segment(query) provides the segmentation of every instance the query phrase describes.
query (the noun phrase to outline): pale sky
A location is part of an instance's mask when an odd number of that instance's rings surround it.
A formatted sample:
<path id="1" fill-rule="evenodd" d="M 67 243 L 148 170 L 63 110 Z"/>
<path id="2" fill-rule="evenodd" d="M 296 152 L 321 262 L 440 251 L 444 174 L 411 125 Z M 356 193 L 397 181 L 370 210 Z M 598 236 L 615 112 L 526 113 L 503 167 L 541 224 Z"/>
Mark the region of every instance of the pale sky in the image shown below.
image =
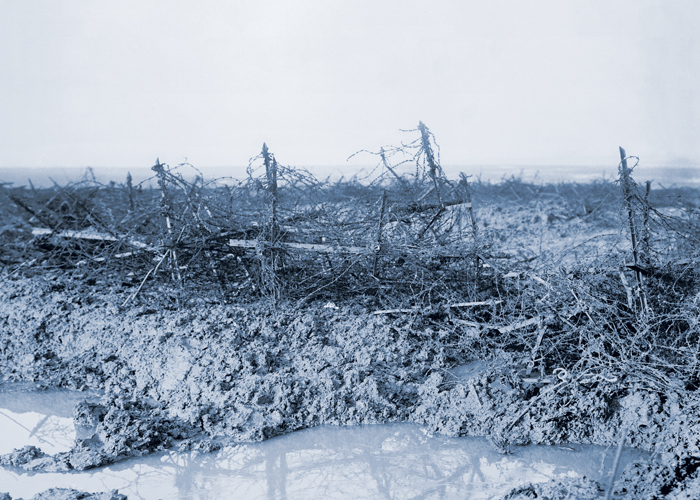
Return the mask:
<path id="1" fill-rule="evenodd" d="M 398 131 L 425 122 L 439 139 L 443 165 L 610 165 L 615 169 L 619 144 L 651 165 L 700 166 L 700 0 L 378 0 L 82 1 L 0 0 L 0 167 L 149 167 L 157 157 L 173 165 L 187 160 L 199 168 L 246 165 L 266 141 L 281 163 L 317 169 L 374 163 L 368 155 L 345 162 L 353 152 L 413 140 L 417 135 Z"/>

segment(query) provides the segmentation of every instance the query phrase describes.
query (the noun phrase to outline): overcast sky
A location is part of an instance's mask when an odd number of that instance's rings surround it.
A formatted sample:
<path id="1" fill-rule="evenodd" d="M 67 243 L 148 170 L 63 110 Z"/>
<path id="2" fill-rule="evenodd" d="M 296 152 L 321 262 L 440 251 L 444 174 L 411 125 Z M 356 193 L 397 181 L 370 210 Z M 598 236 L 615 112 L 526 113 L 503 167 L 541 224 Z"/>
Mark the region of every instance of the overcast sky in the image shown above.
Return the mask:
<path id="1" fill-rule="evenodd" d="M 375 162 L 367 156 L 344 162 L 353 152 L 414 139 L 416 134 L 399 132 L 425 121 L 439 140 L 443 165 L 616 165 L 618 144 L 648 164 L 700 165 L 700 1 L 694 0 L 380 0 L 80 1 L 0 0 L 0 167 L 149 167 L 157 156 L 172 165 L 187 159 L 199 168 L 245 165 L 266 141 L 281 163 L 317 168 Z"/>

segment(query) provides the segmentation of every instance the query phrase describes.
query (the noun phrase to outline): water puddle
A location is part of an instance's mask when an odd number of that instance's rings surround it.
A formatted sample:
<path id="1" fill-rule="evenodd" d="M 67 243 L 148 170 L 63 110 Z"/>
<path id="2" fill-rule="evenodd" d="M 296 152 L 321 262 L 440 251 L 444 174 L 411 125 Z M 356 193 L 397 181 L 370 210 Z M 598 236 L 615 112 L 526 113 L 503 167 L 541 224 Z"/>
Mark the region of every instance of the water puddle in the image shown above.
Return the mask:
<path id="1" fill-rule="evenodd" d="M 71 447 L 76 436 L 76 430 L 73 424 L 72 415 L 74 405 L 80 401 L 95 394 L 66 390 L 35 391 L 36 384 L 20 383 L 0 385 L 0 454 L 4 454 L 27 445 L 33 445 L 40 448 L 46 453 L 51 454 L 68 451 Z"/>
<path id="2" fill-rule="evenodd" d="M 245 498 L 250 499 L 399 499 L 410 498 L 439 499 L 489 498 L 506 492 L 520 484 L 564 476 L 603 479 L 610 473 L 614 452 L 598 446 L 572 445 L 564 447 L 534 446 L 517 448 L 513 455 L 499 455 L 483 438 L 452 438 L 431 434 L 415 424 L 386 424 L 382 425 L 345 427 L 326 426 L 300 431 L 263 442 L 228 446 L 216 453 L 182 452 L 167 451 L 94 470 L 71 473 L 33 473 L 9 467 L 0 469 L 0 491 L 7 491 L 14 497 L 28 498 L 50 487 L 70 487 L 86 491 L 117 489 L 131 500 L 176 498 L 191 499 Z M 76 434 L 70 415 L 74 403 L 85 397 L 84 393 L 49 391 L 26 393 L 0 391 L 0 454 L 33 443 L 49 453 L 67 450 Z M 623 452 L 623 465 L 644 455 L 633 450 Z"/>

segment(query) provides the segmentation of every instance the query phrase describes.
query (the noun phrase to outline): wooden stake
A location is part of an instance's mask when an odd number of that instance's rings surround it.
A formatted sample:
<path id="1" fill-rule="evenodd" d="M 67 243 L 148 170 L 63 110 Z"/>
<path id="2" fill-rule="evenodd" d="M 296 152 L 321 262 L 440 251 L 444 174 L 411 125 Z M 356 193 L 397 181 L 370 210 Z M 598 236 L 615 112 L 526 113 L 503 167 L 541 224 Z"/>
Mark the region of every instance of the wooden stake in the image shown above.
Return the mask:
<path id="1" fill-rule="evenodd" d="M 132 212 L 134 211 L 133 189 L 132 178 L 130 172 L 128 172 L 126 181 L 127 183 L 128 190 L 129 204 L 129 211 Z"/>
<path id="2" fill-rule="evenodd" d="M 277 194 L 277 164 L 276 160 L 269 152 L 268 148 L 264 142 L 262 152 L 266 169 L 266 174 L 269 186 L 269 190 L 271 197 L 271 234 L 270 241 L 274 242 L 276 238 L 278 230 L 277 225 L 277 207 L 278 203 Z"/>
<path id="3" fill-rule="evenodd" d="M 277 194 L 277 163 L 275 158 L 270 154 L 265 142 L 264 142 L 262 152 L 266 169 L 266 173 L 269 187 L 269 191 L 271 195 L 271 222 L 269 242 L 274 245 L 278 236 L 277 207 L 278 203 Z M 270 257 L 273 276 L 273 280 L 275 280 L 274 274 L 278 263 L 278 252 L 271 250 Z M 274 286 L 275 294 L 275 299 L 279 299 L 279 290 Z"/>
<path id="4" fill-rule="evenodd" d="M 620 180 L 627 210 L 631 241 L 632 245 L 633 257 L 635 267 L 639 268 L 639 261 L 638 238 L 634 218 L 634 208 L 632 204 L 633 195 L 630 174 L 630 170 L 627 164 L 627 156 L 624 148 L 619 147 L 621 161 L 620 176 Z M 640 297 L 641 304 L 644 311 L 646 311 L 646 298 L 643 289 L 643 280 L 641 272 L 635 268 L 635 275 L 637 283 L 637 292 Z"/>
<path id="5" fill-rule="evenodd" d="M 435 161 L 433 152 L 430 144 L 428 128 L 420 120 L 418 127 L 421 133 L 421 138 L 423 151 L 426 156 L 427 163 L 430 169 L 429 174 L 433 181 L 435 188 L 438 201 L 441 205 L 443 204 L 439 187 L 437 180 L 437 170 L 439 167 Z"/>
<path id="6" fill-rule="evenodd" d="M 632 192 L 630 177 L 630 171 L 627 164 L 627 157 L 624 148 L 619 147 L 621 161 L 620 178 L 625 204 L 628 214 L 628 219 L 630 231 L 633 255 L 635 267 L 639 265 L 639 261 L 637 243 L 637 233 L 634 221 L 634 210 L 632 204 L 633 193 Z M 638 283 L 641 283 L 641 274 L 639 271 L 635 271 Z"/>
<path id="7" fill-rule="evenodd" d="M 649 198 L 651 186 L 651 181 L 646 181 L 646 188 L 643 211 L 643 225 L 642 248 L 642 260 L 647 268 L 651 266 L 650 230 L 649 225 L 650 206 L 649 202 Z"/>
<path id="8" fill-rule="evenodd" d="M 158 179 L 158 183 L 161 190 L 163 205 L 163 212 L 166 223 L 167 231 L 171 245 L 175 243 L 172 237 L 173 233 L 171 220 L 169 215 L 171 208 L 170 201 L 167 196 L 166 174 L 163 165 L 159 163 L 159 158 L 157 158 L 156 163 L 152 169 L 156 172 Z M 171 270 L 171 279 L 176 282 L 181 286 L 182 284 L 176 250 L 172 248 L 167 252 L 170 256 Z"/>

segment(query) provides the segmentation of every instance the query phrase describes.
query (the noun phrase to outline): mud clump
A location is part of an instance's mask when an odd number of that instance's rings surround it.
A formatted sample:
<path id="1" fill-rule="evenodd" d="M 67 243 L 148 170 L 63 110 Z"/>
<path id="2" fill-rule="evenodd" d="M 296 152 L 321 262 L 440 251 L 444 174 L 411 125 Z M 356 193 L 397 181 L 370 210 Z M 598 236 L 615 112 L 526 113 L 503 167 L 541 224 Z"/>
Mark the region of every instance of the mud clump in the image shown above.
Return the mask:
<path id="1" fill-rule="evenodd" d="M 541 483 L 531 483 L 515 488 L 508 493 L 500 498 L 500 500 L 531 500 L 535 499 L 548 500 L 568 500 L 572 499 L 581 500 L 598 500 L 603 490 L 597 482 L 584 477 L 582 478 L 572 478 L 562 479 Z"/>
<path id="2" fill-rule="evenodd" d="M 700 457 L 687 457 L 672 466 L 646 461 L 631 464 L 625 468 L 621 477 L 616 483 L 614 494 L 629 496 L 633 498 L 643 498 L 652 499 L 669 498 L 686 499 L 700 498 L 700 475 L 697 471 L 700 467 Z"/>
<path id="3" fill-rule="evenodd" d="M 211 453 L 222 449 L 223 443 L 214 441 L 210 439 L 186 439 L 178 444 L 177 448 L 178 452 L 198 451 L 204 453 Z"/>
<path id="4" fill-rule="evenodd" d="M 41 459 L 47 456 L 40 448 L 33 446 L 26 446 L 20 449 L 17 449 L 10 453 L 4 455 L 0 455 L 0 465 L 20 467 L 35 460 Z"/>
<path id="5" fill-rule="evenodd" d="M 75 405 L 73 412 L 73 419 L 75 425 L 87 428 L 91 428 L 95 427 L 104 420 L 104 418 L 107 413 L 107 409 L 105 405 L 97 403 L 85 401 L 82 401 Z"/>
<path id="6" fill-rule="evenodd" d="M 98 423 L 94 437 L 90 440 L 86 440 L 82 442 L 88 450 L 98 443 L 102 444 L 99 451 L 111 459 L 119 460 L 133 456 L 138 456 L 165 449 L 173 445 L 175 440 L 183 439 L 193 434 L 197 430 L 186 424 L 167 417 L 159 406 L 153 406 L 142 401 L 125 401 L 117 398 L 109 407 L 102 421 Z"/>
<path id="7" fill-rule="evenodd" d="M 77 424 L 98 421 L 93 435 L 85 439 L 76 439 L 71 451 L 48 455 L 35 446 L 28 446 L 5 455 L 0 455 L 0 465 L 7 465 L 38 472 L 63 472 L 71 470 L 81 471 L 114 463 L 135 456 L 140 456 L 169 448 L 177 441 L 190 437 L 200 431 L 187 424 L 165 416 L 161 408 L 141 401 L 125 401 L 118 398 L 107 405 L 81 403 L 76 406 Z M 200 444 L 201 449 L 208 450 L 207 445 Z M 101 420 L 95 415 L 102 415 Z M 213 445 L 209 445 L 209 449 L 213 449 Z"/>
<path id="8" fill-rule="evenodd" d="M 128 500 L 124 494 L 119 494 L 117 490 L 112 490 L 107 492 L 93 493 L 82 492 L 74 489 L 56 488 L 52 488 L 43 492 L 34 495 L 30 500 Z M 21 498 L 12 498 L 8 493 L 0 493 L 0 500 L 24 500 Z"/>

